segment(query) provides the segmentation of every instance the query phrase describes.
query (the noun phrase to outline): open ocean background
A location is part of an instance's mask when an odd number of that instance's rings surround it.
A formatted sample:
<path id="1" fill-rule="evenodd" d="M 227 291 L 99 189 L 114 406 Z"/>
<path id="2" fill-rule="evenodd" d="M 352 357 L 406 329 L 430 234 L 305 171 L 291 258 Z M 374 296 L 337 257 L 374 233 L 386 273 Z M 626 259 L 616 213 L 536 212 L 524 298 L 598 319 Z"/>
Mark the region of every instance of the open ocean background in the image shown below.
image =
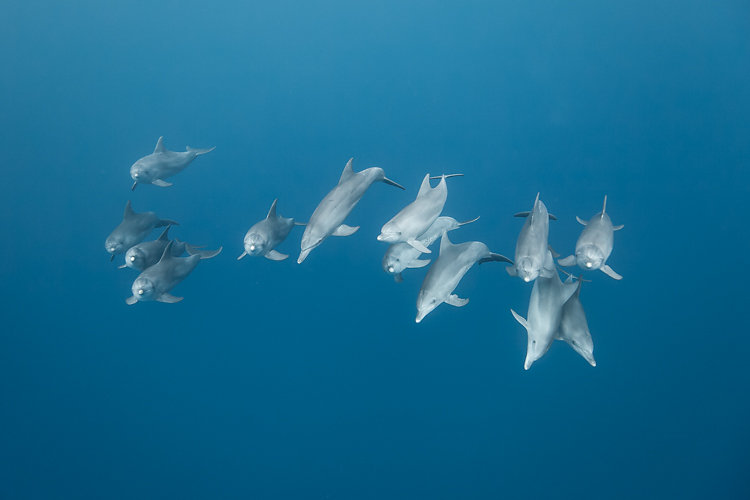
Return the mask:
<path id="1" fill-rule="evenodd" d="M 596 1 L 170 2 L 4 1 L 0 21 L 0 236 L 0 499 L 236 498 L 287 499 L 750 498 L 750 441 L 748 279 L 750 173 L 750 5 L 747 1 Z M 386 245 L 374 240 L 382 224 L 414 198 L 424 173 L 465 173 L 450 182 L 445 215 L 480 221 L 451 233 L 453 242 L 478 240 L 511 257 L 522 222 L 511 214 L 530 209 L 537 191 L 559 221 L 551 223 L 550 244 L 564 256 L 571 253 L 581 228 L 573 218 L 599 212 L 605 193 L 613 223 L 623 225 L 608 263 L 625 278 L 619 282 L 592 272 L 581 296 L 595 343 L 595 369 L 561 341 L 525 373 L 526 333 L 508 311 L 512 307 L 525 315 L 531 288 L 494 263 L 472 268 L 455 292 L 472 300 L 464 309 L 442 305 L 417 326 L 415 300 L 426 269 L 407 271 L 398 285 L 379 267 Z M 117 269 L 102 246 L 130 198 L 137 212 L 149 210 L 180 222 L 170 235 L 225 252 L 201 264 L 173 293 L 186 299 L 178 304 L 124 304 L 136 272 Z M 300 227 L 278 249 L 291 257 L 283 262 L 247 258 L 237 263 L 245 233 L 279 197 L 278 213 L 306 221 L 353 155 L 355 171 L 378 165 L 407 192 L 376 182 L 346 222 L 362 228 L 350 238 L 330 238 L 298 266 Z M 131 193 L 130 164 L 151 152 L 160 134 L 169 150 L 217 146 L 173 179 L 168 190 L 144 185 Z"/>

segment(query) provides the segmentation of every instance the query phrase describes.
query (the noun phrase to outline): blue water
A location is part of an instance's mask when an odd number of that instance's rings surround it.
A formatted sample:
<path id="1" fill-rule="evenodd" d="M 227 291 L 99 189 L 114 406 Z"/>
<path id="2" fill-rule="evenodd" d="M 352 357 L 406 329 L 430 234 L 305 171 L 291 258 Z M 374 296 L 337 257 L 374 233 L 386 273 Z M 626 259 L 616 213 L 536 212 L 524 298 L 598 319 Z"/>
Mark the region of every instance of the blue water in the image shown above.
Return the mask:
<path id="1" fill-rule="evenodd" d="M 312 2 L 33 2 L 9 0 L 0 19 L 0 232 L 3 242 L 0 263 L 0 498 L 7 499 L 255 498 L 260 499 L 747 498 L 750 494 L 747 279 L 750 130 L 750 6 L 742 1 Z M 609 264 L 625 278 L 618 283 L 597 272 L 581 291 L 599 362 L 595 369 L 560 341 L 527 372 L 523 370 L 527 334 L 508 312 L 511 307 L 525 314 L 531 287 L 506 274 L 501 263 L 472 268 L 456 291 L 472 301 L 463 309 L 442 305 L 417 326 L 415 299 L 426 269 L 411 270 L 398 285 L 379 268 L 386 246 L 374 240 L 382 224 L 413 198 L 424 173 L 461 172 L 466 176 L 450 180 L 446 215 L 480 221 L 450 234 L 454 242 L 478 240 L 511 257 L 522 222 L 511 214 L 530 209 L 537 191 L 554 215 L 549 243 L 569 255 L 581 228 L 573 217 L 597 213 L 605 193 L 613 223 L 622 225 Z M 225 252 L 200 266 L 174 291 L 184 302 L 125 305 L 135 273 L 117 269 L 102 246 L 130 198 L 136 211 L 152 210 L 181 222 L 172 235 Z M 247 258 L 237 263 L 244 233 L 279 197 L 279 213 L 306 221 L 352 155 L 356 171 L 376 164 L 408 191 L 375 183 L 346 222 L 362 227 L 353 237 L 328 239 L 301 265 L 295 264 L 302 230 L 297 228 L 279 250 L 292 256 L 283 262 Z M 128 166 L 151 151 L 162 134 L 169 149 L 217 146 L 177 176 L 167 190 L 145 185 L 131 193 Z"/>

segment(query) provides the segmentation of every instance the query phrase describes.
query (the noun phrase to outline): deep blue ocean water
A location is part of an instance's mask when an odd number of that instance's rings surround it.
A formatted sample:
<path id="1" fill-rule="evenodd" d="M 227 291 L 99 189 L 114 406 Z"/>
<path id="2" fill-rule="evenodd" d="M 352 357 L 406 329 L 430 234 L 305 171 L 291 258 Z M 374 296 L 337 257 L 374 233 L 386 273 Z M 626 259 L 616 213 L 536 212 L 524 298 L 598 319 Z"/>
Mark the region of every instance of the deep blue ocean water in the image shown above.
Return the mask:
<path id="1" fill-rule="evenodd" d="M 747 255 L 750 140 L 750 4 L 741 1 L 521 2 L 11 2 L 0 17 L 0 233 L 3 237 L 0 264 L 0 498 L 9 499 L 256 498 L 260 499 L 747 498 L 750 494 Z M 608 263 L 625 278 L 618 283 L 597 272 L 581 291 L 599 365 L 593 368 L 560 341 L 526 373 L 523 369 L 527 335 L 508 310 L 525 313 L 531 288 L 494 263 L 472 268 L 456 291 L 472 301 L 463 309 L 442 305 L 417 326 L 415 300 L 425 269 L 411 270 L 398 285 L 379 266 L 386 246 L 374 240 L 382 224 L 413 198 L 425 172 L 466 174 L 450 181 L 445 215 L 480 221 L 451 233 L 453 242 L 478 240 L 511 257 L 522 222 L 511 214 L 530 209 L 537 191 L 559 220 L 551 224 L 550 242 L 562 255 L 571 253 L 581 228 L 573 217 L 597 213 L 605 193 L 613 223 L 623 225 Z M 180 304 L 125 304 L 135 273 L 110 263 L 102 242 L 119 221 L 128 198 L 136 209 L 180 221 L 172 236 L 225 250 L 219 257 L 202 263 L 173 293 L 186 298 Z M 306 220 L 353 155 L 355 170 L 377 165 L 408 191 L 375 183 L 346 222 L 362 227 L 354 236 L 329 239 L 297 266 L 301 228 L 278 249 L 292 256 L 285 262 L 238 257 L 243 236 L 278 196 L 280 214 Z M 169 149 L 217 146 L 173 179 L 170 189 L 143 185 L 131 193 L 128 166 L 151 151 L 162 134 Z"/>

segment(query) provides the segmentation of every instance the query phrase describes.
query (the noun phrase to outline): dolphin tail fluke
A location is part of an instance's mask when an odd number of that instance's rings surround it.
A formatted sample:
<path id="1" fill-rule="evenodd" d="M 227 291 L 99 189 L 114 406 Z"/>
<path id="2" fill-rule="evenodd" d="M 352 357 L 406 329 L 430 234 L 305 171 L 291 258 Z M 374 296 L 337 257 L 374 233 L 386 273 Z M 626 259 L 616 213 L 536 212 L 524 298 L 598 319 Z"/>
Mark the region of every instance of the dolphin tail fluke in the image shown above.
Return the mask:
<path id="1" fill-rule="evenodd" d="M 199 248 L 192 245 L 185 243 L 185 249 L 189 255 L 198 255 L 201 260 L 208 259 L 212 258 L 220 254 L 224 247 L 222 246 L 215 250 L 199 250 Z"/>
<path id="2" fill-rule="evenodd" d="M 388 177 L 384 177 L 381 181 L 387 184 L 404 190 L 406 189 L 401 185 L 392 180 L 387 178 Z"/>
<path id="3" fill-rule="evenodd" d="M 490 252 L 489 256 L 483 258 L 479 260 L 479 264 L 490 262 L 503 262 L 513 264 L 512 260 L 500 254 Z"/>
<path id="4" fill-rule="evenodd" d="M 445 179 L 454 177 L 463 176 L 465 175 L 461 173 L 455 173 L 453 174 L 444 174 L 436 176 L 431 176 L 430 179 L 432 180 L 436 180 L 445 178 Z"/>
<path id="5" fill-rule="evenodd" d="M 622 276 L 620 275 L 612 269 L 609 265 L 605 264 L 599 268 L 606 274 L 612 278 L 616 280 L 621 280 Z"/>
<path id="6" fill-rule="evenodd" d="M 480 216 L 477 216 L 476 218 L 469 220 L 461 222 L 458 222 L 458 225 L 461 226 L 473 223 L 480 219 Z"/>
<path id="7" fill-rule="evenodd" d="M 214 150 L 215 148 L 216 147 L 212 147 L 207 149 L 203 149 L 193 148 L 187 145 L 186 149 L 188 152 L 192 152 L 197 156 L 203 155 L 208 153 Z"/>
<path id="8" fill-rule="evenodd" d="M 575 255 L 571 255 L 569 256 L 558 260 L 558 264 L 565 267 L 573 266 L 576 262 Z"/>
<path id="9" fill-rule="evenodd" d="M 156 227 L 163 227 L 171 225 L 179 225 L 179 223 L 175 221 L 168 219 L 161 219 L 157 222 Z"/>

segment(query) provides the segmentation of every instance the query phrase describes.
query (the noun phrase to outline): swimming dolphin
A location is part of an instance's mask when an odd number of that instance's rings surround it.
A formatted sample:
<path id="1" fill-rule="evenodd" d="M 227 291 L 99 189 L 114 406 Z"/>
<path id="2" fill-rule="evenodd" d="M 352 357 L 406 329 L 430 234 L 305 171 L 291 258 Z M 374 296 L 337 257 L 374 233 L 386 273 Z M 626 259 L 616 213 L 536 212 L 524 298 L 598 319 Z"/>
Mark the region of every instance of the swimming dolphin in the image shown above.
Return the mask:
<path id="1" fill-rule="evenodd" d="M 511 308 L 511 312 L 514 317 L 527 331 L 528 338 L 527 343 L 527 352 L 524 367 L 527 371 L 534 362 L 544 355 L 557 335 L 560 328 L 563 306 L 574 290 L 565 287 L 555 269 L 551 251 L 547 250 L 544 266 L 551 276 L 546 278 L 540 274 L 533 284 L 526 320 Z"/>
<path id="2" fill-rule="evenodd" d="M 118 267 L 122 268 L 129 267 L 136 270 L 142 271 L 155 264 L 160 260 L 164 250 L 169 242 L 168 234 L 170 226 L 168 226 L 157 239 L 152 241 L 142 242 L 131 247 L 125 254 L 125 264 Z M 179 257 L 185 252 L 191 255 L 199 255 L 201 259 L 206 259 L 214 257 L 220 253 L 223 247 L 220 247 L 216 250 L 202 250 L 185 242 L 175 239 L 172 245 L 172 256 Z"/>
<path id="3" fill-rule="evenodd" d="M 606 262 L 613 249 L 613 232 L 622 229 L 624 225 L 613 226 L 609 217 L 606 213 L 607 196 L 605 195 L 602 211 L 596 214 L 587 222 L 576 216 L 577 221 L 585 227 L 577 240 L 575 254 L 559 260 L 558 263 L 563 266 L 571 266 L 575 264 L 586 270 L 594 270 L 599 269 L 609 276 L 617 280 L 621 280 L 622 276 L 615 272 Z"/>
<path id="4" fill-rule="evenodd" d="M 112 232 L 105 241 L 105 248 L 111 255 L 110 261 L 114 259 L 115 255 L 123 253 L 136 244 L 141 242 L 149 233 L 153 228 L 179 224 L 174 221 L 166 219 L 159 219 L 157 215 L 153 212 L 135 213 L 129 200 L 125 208 L 122 221 Z"/>
<path id="5" fill-rule="evenodd" d="M 412 246 L 405 242 L 401 242 L 390 245 L 383 258 L 382 262 L 382 266 L 385 272 L 394 276 L 395 282 L 402 282 L 403 278 L 401 274 L 406 268 L 420 268 L 429 264 L 430 260 L 420 260 L 419 256 L 423 253 Z M 419 241 L 426 247 L 430 247 L 442 234 L 443 231 L 451 231 L 465 225 L 476 221 L 480 217 L 464 222 L 459 222 L 452 218 L 446 216 L 442 216 L 437 218 L 429 228 L 419 237 Z"/>
<path id="6" fill-rule="evenodd" d="M 463 174 L 441 175 L 439 184 L 433 189 L 430 185 L 430 175 L 428 172 L 423 180 L 415 200 L 405 207 L 383 226 L 377 240 L 390 243 L 406 242 L 422 253 L 428 253 L 432 252 L 420 240 L 420 236 L 428 230 L 438 217 L 442 211 L 447 199 L 447 186 L 445 179 L 449 177 L 458 176 Z"/>
<path id="7" fill-rule="evenodd" d="M 423 318 L 443 302 L 457 307 L 461 307 L 467 304 L 470 299 L 460 298 L 452 293 L 468 270 L 477 262 L 481 263 L 490 261 L 511 262 L 508 258 L 496 253 L 492 253 L 484 243 L 475 241 L 458 244 L 452 244 L 448 237 L 447 232 L 443 230 L 440 246 L 439 255 L 429 270 L 422 284 L 417 300 L 417 315 L 415 321 L 419 324 Z"/>
<path id="8" fill-rule="evenodd" d="M 134 181 L 131 190 L 134 190 L 138 184 L 152 184 L 161 187 L 168 187 L 173 184 L 170 183 L 163 180 L 178 173 L 187 167 L 196 157 L 213 151 L 215 147 L 207 149 L 196 149 L 188 146 L 185 152 L 180 152 L 168 151 L 163 144 L 163 137 L 159 137 L 155 149 L 153 153 L 138 160 L 130 167 L 130 173 L 131 177 Z"/>
<path id="9" fill-rule="evenodd" d="M 570 296 L 564 304 L 562 309 L 559 333 L 557 338 L 566 342 L 592 366 L 596 366 L 596 362 L 593 355 L 593 340 L 587 322 L 584 310 L 580 301 L 580 291 L 583 280 L 578 279 L 577 283 L 572 283 L 572 276 L 563 284 L 567 287 L 574 286 L 575 290 Z"/>
<path id="10" fill-rule="evenodd" d="M 236 259 L 239 260 L 247 255 L 254 256 L 263 256 L 271 260 L 279 261 L 288 258 L 288 255 L 276 251 L 275 247 L 285 240 L 295 225 L 304 225 L 304 223 L 295 222 L 293 218 L 284 218 L 276 213 L 277 198 L 275 199 L 265 219 L 255 224 L 249 229 L 244 238 L 243 243 L 245 251 Z"/>
<path id="11" fill-rule="evenodd" d="M 546 207 L 539 197 L 538 192 L 531 212 L 522 212 L 515 214 L 515 217 L 527 217 L 518 238 L 515 253 L 515 262 L 513 266 L 505 268 L 509 275 L 519 277 L 526 282 L 534 281 L 539 275 L 549 278 L 554 272 L 554 268 L 548 269 L 544 266 L 545 258 L 548 248 L 549 219 L 557 220 L 555 216 L 549 214 Z"/>
<path id="12" fill-rule="evenodd" d="M 403 189 L 401 185 L 385 177 L 384 171 L 376 166 L 355 173 L 352 168 L 353 157 L 347 163 L 336 186 L 327 194 L 316 208 L 309 221 L 302 236 L 301 249 L 297 262 L 302 263 L 313 249 L 320 245 L 329 236 L 349 236 L 358 230 L 360 226 L 352 227 L 348 226 L 342 223 L 362 197 L 367 189 L 376 181 L 381 181 L 387 184 Z"/>
<path id="13" fill-rule="evenodd" d="M 155 301 L 169 303 L 175 303 L 181 301 L 184 297 L 175 297 L 169 293 L 173 288 L 192 272 L 201 259 L 199 255 L 193 255 L 184 258 L 173 256 L 171 248 L 174 242 L 169 242 L 165 248 L 160 260 L 152 266 L 144 270 L 136 279 L 131 288 L 133 295 L 125 300 L 129 306 L 142 301 Z"/>

